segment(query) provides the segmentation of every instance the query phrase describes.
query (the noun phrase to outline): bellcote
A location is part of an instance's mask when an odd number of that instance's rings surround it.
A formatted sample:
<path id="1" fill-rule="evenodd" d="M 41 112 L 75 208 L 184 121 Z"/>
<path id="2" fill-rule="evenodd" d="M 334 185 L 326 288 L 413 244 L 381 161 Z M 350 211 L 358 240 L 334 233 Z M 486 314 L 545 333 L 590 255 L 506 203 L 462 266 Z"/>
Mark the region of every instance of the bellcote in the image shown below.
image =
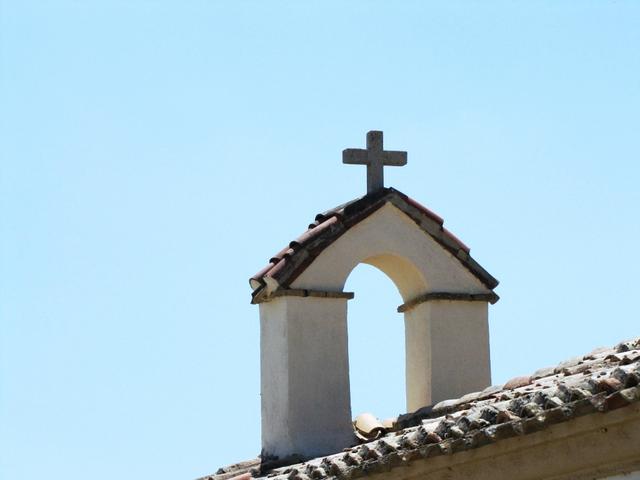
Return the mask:
<path id="1" fill-rule="evenodd" d="M 268 265 L 251 277 L 252 303 L 259 304 L 261 336 L 262 458 L 298 456 L 309 457 L 334 453 L 355 443 L 350 405 L 348 348 L 347 343 L 347 302 L 354 294 L 342 291 L 350 273 L 360 262 L 373 265 L 385 273 L 395 284 L 404 300 L 397 310 L 404 315 L 406 346 L 406 399 L 409 412 L 442 400 L 482 389 L 490 384 L 488 305 L 499 300 L 494 291 L 499 282 L 471 257 L 469 248 L 445 228 L 442 218 L 398 190 L 384 187 L 382 174 L 384 165 L 399 166 L 407 163 L 407 152 L 383 150 L 381 131 L 367 134 L 367 149 L 346 149 L 343 153 L 343 163 L 367 165 L 367 195 L 317 215 L 307 230 L 270 259 Z"/>

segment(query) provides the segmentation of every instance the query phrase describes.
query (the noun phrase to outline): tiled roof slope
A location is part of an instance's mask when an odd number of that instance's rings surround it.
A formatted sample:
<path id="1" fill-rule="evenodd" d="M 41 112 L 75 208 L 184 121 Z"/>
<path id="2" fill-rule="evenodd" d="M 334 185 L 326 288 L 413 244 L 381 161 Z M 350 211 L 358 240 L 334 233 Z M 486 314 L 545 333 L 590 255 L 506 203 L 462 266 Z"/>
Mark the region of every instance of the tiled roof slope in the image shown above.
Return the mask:
<path id="1" fill-rule="evenodd" d="M 263 300 L 267 279 L 275 279 L 281 288 L 288 288 L 291 284 L 321 252 L 352 227 L 369 216 L 387 203 L 391 203 L 406 214 L 422 229 L 455 257 L 490 290 L 498 286 L 498 281 L 493 277 L 470 256 L 470 249 L 443 226 L 443 219 L 419 203 L 402 193 L 392 188 L 385 188 L 377 192 L 354 200 L 317 215 L 306 231 L 270 259 L 269 264 L 250 278 L 250 283 L 253 290 L 253 303 L 258 303 Z"/>
<path id="2" fill-rule="evenodd" d="M 261 465 L 259 459 L 220 469 L 217 473 L 201 480 L 244 480 L 267 477 L 277 480 L 320 480 L 332 478 L 347 479 L 357 478 L 369 473 L 384 471 L 416 461 L 428 461 L 433 457 L 479 448 L 510 438 L 543 430 L 553 425 L 587 415 L 603 413 L 621 408 L 640 401 L 640 338 L 618 344 L 612 348 L 599 348 L 586 355 L 569 359 L 554 367 L 540 369 L 529 376 L 515 378 L 503 385 L 489 387 L 482 391 L 468 394 L 458 399 L 444 401 L 398 418 L 392 430 L 387 432 L 380 438 L 357 445 L 335 454 L 277 468 L 266 463 Z"/>

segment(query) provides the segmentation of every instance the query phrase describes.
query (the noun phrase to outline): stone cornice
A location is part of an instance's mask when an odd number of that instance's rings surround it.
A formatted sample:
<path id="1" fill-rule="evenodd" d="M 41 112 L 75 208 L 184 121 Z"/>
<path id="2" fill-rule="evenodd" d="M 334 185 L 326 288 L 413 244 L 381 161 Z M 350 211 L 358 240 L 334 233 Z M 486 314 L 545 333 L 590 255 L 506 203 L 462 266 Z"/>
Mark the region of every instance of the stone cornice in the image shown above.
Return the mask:
<path id="1" fill-rule="evenodd" d="M 464 293 L 440 292 L 430 292 L 418 296 L 397 307 L 397 313 L 403 313 L 425 302 L 440 300 L 459 301 L 482 301 L 494 304 L 499 300 L 499 296 L 493 292 L 487 293 L 478 293 L 474 294 Z"/>
<path id="2" fill-rule="evenodd" d="M 270 295 L 261 299 L 258 303 L 264 303 L 279 297 L 312 297 L 317 298 L 348 299 L 353 299 L 355 295 L 353 292 L 346 292 L 326 291 L 307 289 L 280 289 L 275 291 Z"/>

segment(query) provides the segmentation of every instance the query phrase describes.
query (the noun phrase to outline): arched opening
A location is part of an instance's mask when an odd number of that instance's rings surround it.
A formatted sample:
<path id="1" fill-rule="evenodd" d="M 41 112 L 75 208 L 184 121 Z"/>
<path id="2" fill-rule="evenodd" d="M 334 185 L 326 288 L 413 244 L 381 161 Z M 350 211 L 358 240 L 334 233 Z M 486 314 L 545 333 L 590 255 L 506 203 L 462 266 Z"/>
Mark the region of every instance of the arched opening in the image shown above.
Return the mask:
<path id="1" fill-rule="evenodd" d="M 396 416 L 405 411 L 406 398 L 405 389 L 405 332 L 403 316 L 395 310 L 403 301 L 396 285 L 383 271 L 371 265 L 361 263 L 350 273 L 345 288 L 356 293 L 355 298 L 349 302 L 348 315 L 349 372 L 351 397 L 351 411 L 353 417 L 365 412 L 371 413 L 382 420 Z"/>

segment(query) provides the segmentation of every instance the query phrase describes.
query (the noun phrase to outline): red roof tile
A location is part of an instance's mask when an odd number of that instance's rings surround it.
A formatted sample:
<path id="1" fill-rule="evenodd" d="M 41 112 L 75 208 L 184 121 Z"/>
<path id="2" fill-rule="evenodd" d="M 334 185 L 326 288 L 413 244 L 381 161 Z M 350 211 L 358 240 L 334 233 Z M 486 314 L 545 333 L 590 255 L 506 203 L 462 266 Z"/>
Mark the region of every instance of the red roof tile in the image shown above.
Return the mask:
<path id="1" fill-rule="evenodd" d="M 405 200 L 411 205 L 415 207 L 430 217 L 441 225 L 444 223 L 444 219 L 417 201 L 405 195 Z"/>

